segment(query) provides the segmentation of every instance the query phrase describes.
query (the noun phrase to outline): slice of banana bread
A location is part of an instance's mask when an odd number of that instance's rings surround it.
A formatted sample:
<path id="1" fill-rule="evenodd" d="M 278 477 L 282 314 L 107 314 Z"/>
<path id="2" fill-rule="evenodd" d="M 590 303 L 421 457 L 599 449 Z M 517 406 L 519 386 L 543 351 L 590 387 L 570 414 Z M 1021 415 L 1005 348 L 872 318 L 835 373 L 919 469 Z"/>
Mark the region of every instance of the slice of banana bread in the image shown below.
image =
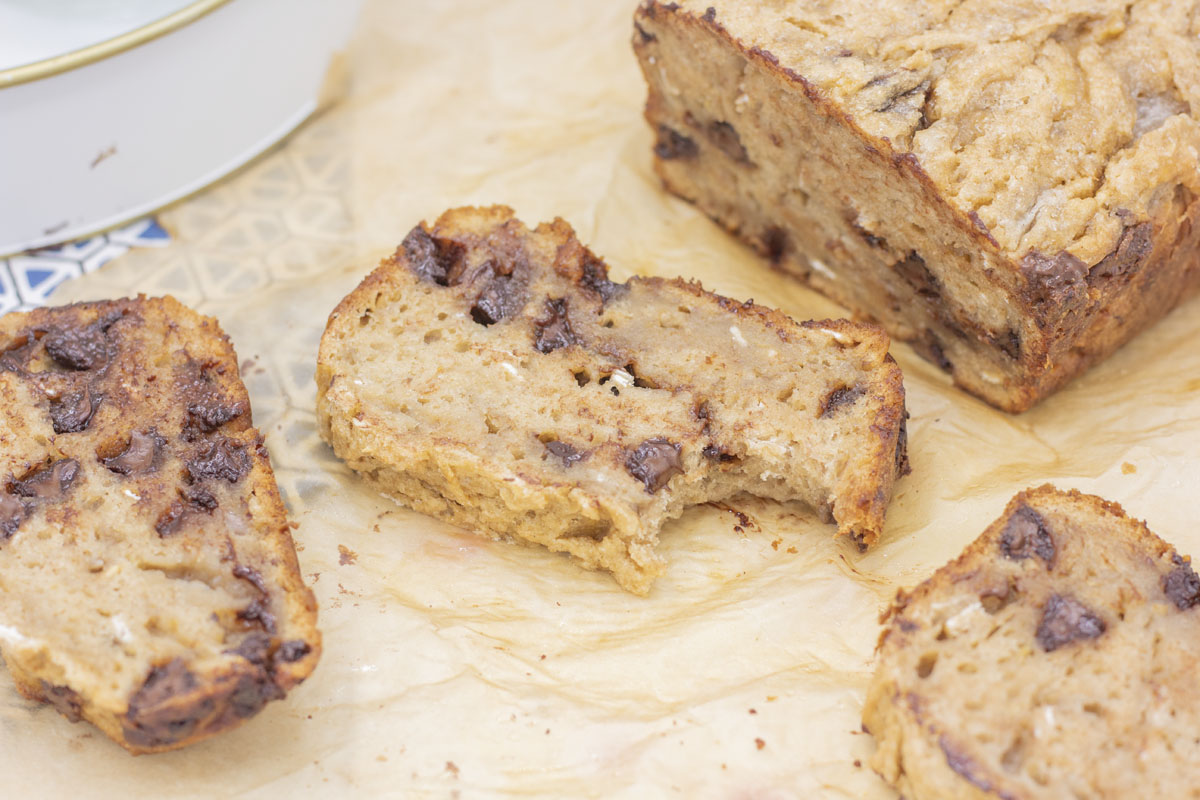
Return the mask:
<path id="1" fill-rule="evenodd" d="M 723 499 L 742 491 L 780 500 L 803 499 L 864 547 L 878 539 L 895 477 L 906 468 L 902 379 L 881 329 L 839 321 L 796 323 L 777 311 L 716 296 L 680 279 L 635 278 L 622 285 L 608 281 L 606 264 L 581 245 L 562 219 L 528 231 L 506 207 L 449 210 L 433 227 L 421 225 L 333 311 L 321 343 L 317 372 L 319 425 L 337 454 L 374 486 L 416 509 L 496 537 L 510 535 L 576 556 L 589 568 L 610 570 L 624 589 L 644 594 L 664 566 L 655 549 L 659 527 L 692 504 Z"/>
<path id="2" fill-rule="evenodd" d="M 879 743 L 871 765 L 909 800 L 1107 798 L 1198 797 L 1193 765 L 1200 763 L 1195 666 L 1200 659 L 1200 580 L 1188 560 L 1115 505 L 1093 496 L 1042 487 L 1016 495 L 1000 518 L 957 558 L 911 592 L 899 593 L 880 643 L 877 667 L 864 710 L 864 723 Z"/>
<path id="3" fill-rule="evenodd" d="M 284 509 L 260 434 L 251 425 L 251 409 L 233 348 L 215 320 L 200 316 L 171 298 L 139 298 L 12 313 L 0 319 L 0 649 L 21 693 L 50 703 L 72 720 L 87 719 L 134 754 L 174 749 L 235 726 L 305 679 L 321 652 L 314 597 L 302 583 Z"/>
<path id="4" fill-rule="evenodd" d="M 645 1 L 635 14 L 634 46 L 650 89 L 645 115 L 656 133 L 656 168 L 668 189 L 693 202 L 782 268 L 911 344 L 967 390 L 1005 410 L 1026 410 L 1171 309 L 1200 284 L 1200 80 L 1200 15 L 1194 2 L 1064 0 L 1056 3 L 828 2 L 722 0 Z"/>

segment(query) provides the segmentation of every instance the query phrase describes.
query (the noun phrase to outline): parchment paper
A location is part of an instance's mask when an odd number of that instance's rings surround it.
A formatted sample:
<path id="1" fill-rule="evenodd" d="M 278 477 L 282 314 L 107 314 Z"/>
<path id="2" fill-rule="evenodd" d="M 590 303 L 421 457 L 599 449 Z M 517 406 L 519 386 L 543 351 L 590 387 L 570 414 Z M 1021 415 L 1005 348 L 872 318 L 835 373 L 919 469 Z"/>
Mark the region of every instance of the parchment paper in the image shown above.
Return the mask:
<path id="1" fill-rule="evenodd" d="M 735 515 L 712 507 L 697 508 L 663 532 L 670 569 L 647 599 L 624 594 L 611 579 L 542 550 L 488 541 L 402 509 L 361 486 L 319 440 L 313 422 L 315 352 L 327 313 L 417 221 L 459 204 L 505 202 L 530 224 L 561 214 L 622 278 L 633 273 L 694 276 L 721 293 L 775 305 L 801 319 L 842 314 L 836 306 L 779 275 L 688 205 L 662 192 L 650 169 L 651 136 L 640 115 L 644 91 L 629 45 L 633 2 L 370 2 L 346 62 L 352 79 L 349 97 L 241 173 L 175 207 L 162 217 L 176 241 L 161 251 L 137 251 L 65 288 L 56 301 L 168 292 L 220 319 L 238 347 L 255 412 L 295 520 L 301 563 L 320 601 L 326 653 L 310 681 L 238 730 L 178 753 L 132 758 L 88 726 L 22 700 L 6 681 L 0 683 L 0 767 L 4 796 L 456 796 L 528 795 L 637 797 L 892 798 L 865 764 L 873 745 L 858 721 L 882 610 L 897 587 L 919 582 L 982 531 L 1016 490 L 1046 481 L 1116 499 L 1183 551 L 1200 555 L 1194 456 L 1200 449 L 1200 305 L 1190 303 L 1068 389 L 1024 416 L 1008 417 L 960 393 L 902 343 L 892 347 L 907 376 L 913 474 L 900 481 L 882 543 L 861 557 L 805 509 L 748 499 L 735 504 L 755 521 L 739 532 Z"/>

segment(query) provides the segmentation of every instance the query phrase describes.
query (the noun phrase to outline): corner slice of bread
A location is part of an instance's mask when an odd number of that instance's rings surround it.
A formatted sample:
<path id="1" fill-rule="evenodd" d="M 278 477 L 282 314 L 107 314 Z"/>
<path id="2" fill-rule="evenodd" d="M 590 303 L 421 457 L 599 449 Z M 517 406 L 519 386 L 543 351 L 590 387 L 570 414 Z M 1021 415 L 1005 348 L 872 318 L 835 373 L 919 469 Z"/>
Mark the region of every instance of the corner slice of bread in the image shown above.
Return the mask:
<path id="1" fill-rule="evenodd" d="M 864 547 L 878 539 L 895 478 L 906 469 L 904 395 L 900 370 L 888 354 L 888 338 L 879 328 L 839 321 L 797 323 L 778 311 L 713 295 L 694 282 L 643 277 L 612 283 L 604 262 L 584 247 L 561 218 L 530 231 L 504 207 L 449 210 L 433 226 L 419 225 L 331 314 L 320 348 L 317 371 L 319 426 L 336 453 L 377 489 L 420 511 L 496 538 L 511 537 L 571 554 L 591 569 L 609 570 L 624 589 L 644 595 L 665 565 L 655 550 L 660 526 L 689 506 L 746 492 L 779 500 L 804 500 Z"/>
<path id="2" fill-rule="evenodd" d="M 1096 497 L 1045 486 L 1017 494 L 1000 518 L 957 558 L 911 592 L 901 592 L 888 613 L 863 719 L 879 745 L 871 765 L 908 800 L 1011 800 L 1198 797 L 1193 765 L 1200 763 L 1200 717 L 1195 669 L 1200 658 L 1200 581 L 1189 560 L 1115 505 Z"/>
<path id="3" fill-rule="evenodd" d="M 285 512 L 260 433 L 252 427 L 250 405 L 233 348 L 215 320 L 200 315 L 169 298 L 137 298 L 12 313 L 0 318 L 0 650 L 21 693 L 50 703 L 72 720 L 86 719 L 134 754 L 176 749 L 237 725 L 305 679 L 321 654 L 314 597 L 302 582 Z"/>

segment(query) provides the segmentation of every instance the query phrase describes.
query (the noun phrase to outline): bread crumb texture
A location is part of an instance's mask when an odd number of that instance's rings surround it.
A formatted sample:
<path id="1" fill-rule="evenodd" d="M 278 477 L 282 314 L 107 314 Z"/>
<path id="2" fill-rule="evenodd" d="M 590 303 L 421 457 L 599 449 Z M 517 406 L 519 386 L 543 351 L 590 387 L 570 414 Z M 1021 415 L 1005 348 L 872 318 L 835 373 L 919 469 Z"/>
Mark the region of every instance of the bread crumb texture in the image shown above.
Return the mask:
<path id="1" fill-rule="evenodd" d="M 301 580 L 284 510 L 261 436 L 252 426 L 249 399 L 240 378 L 233 348 L 214 320 L 199 315 L 168 297 L 81 304 L 0 317 L 0 649 L 17 686 L 27 697 L 48 702 L 73 720 L 88 719 L 133 753 L 174 749 L 239 724 L 304 679 L 320 655 L 315 600 Z"/>
<path id="2" fill-rule="evenodd" d="M 1194 667 L 1200 657 L 1200 581 L 1189 560 L 1116 506 L 1094 496 L 1042 487 L 1016 495 L 1000 518 L 958 558 L 908 594 L 902 591 L 889 611 L 863 721 L 878 743 L 871 765 L 903 795 L 913 800 L 1005 798 L 1025 800 L 1064 798 L 1198 797 L 1189 767 L 1200 759 L 1200 741 L 1196 736 Z"/>
<path id="3" fill-rule="evenodd" d="M 588 568 L 610 570 L 624 589 L 644 594 L 665 567 L 655 548 L 660 526 L 692 504 L 723 500 L 742 491 L 780 500 L 803 500 L 864 547 L 878 540 L 894 481 L 906 469 L 903 385 L 884 333 L 876 327 L 841 320 L 797 323 L 775 310 L 710 294 L 694 282 L 648 278 L 612 283 L 604 262 L 582 245 L 562 219 L 528 230 L 506 207 L 450 210 L 432 226 L 421 224 L 332 314 L 320 347 L 317 375 L 319 425 L 336 453 L 371 484 L 416 509 L 494 537 L 512 537 L 573 555 Z"/>

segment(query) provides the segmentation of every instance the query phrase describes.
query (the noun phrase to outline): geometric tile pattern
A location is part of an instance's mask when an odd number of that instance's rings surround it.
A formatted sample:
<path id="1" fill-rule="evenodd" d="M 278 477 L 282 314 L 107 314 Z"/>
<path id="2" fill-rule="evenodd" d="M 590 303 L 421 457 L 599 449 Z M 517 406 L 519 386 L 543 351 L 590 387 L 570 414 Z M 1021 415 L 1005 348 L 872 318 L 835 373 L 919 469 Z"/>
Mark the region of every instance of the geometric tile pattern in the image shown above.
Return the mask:
<path id="1" fill-rule="evenodd" d="M 68 279 L 92 272 L 111 260 L 135 247 L 163 247 L 170 243 L 170 236 L 152 216 L 86 239 L 36 250 L 0 259 L 0 315 L 15 310 L 25 310 L 45 304 L 52 292 Z"/>

